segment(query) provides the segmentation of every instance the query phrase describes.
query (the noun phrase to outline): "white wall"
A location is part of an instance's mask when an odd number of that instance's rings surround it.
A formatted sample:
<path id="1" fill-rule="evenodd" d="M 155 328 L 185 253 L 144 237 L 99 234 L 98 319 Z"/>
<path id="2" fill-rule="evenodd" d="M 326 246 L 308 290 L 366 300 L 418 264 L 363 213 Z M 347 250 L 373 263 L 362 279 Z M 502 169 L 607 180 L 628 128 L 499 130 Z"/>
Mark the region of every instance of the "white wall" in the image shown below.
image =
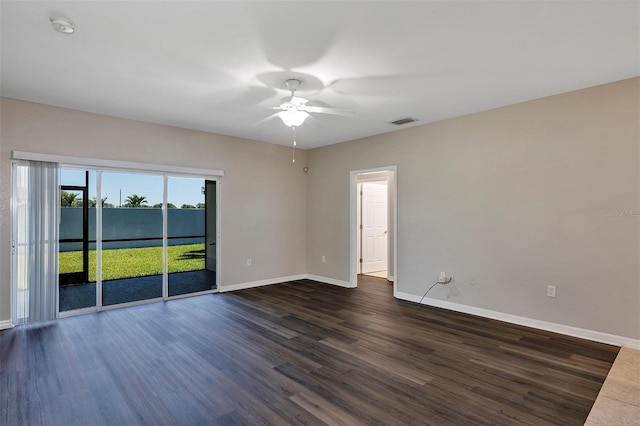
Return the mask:
<path id="1" fill-rule="evenodd" d="M 637 78 L 363 139 L 308 151 L 308 193 L 307 218 L 307 273 L 349 281 L 349 171 L 396 165 L 398 186 L 398 268 L 396 275 L 397 291 L 420 297 L 442 270 L 455 276 L 455 291 L 449 300 L 458 304 L 636 339 L 640 338 L 639 159 L 639 82 Z M 447 300 L 449 289 L 435 289 L 428 297 Z M 547 284 L 557 285 L 557 298 L 546 297 Z M 329 254 L 326 264 L 320 261 L 322 254 Z"/>
<path id="2" fill-rule="evenodd" d="M 221 282 L 223 286 L 304 274 L 306 265 L 305 251 L 306 245 L 306 180 L 302 169 L 306 164 L 306 152 L 301 150 L 297 154 L 297 163 L 291 164 L 291 148 L 271 144 L 110 117 L 2 98 L 0 109 L 0 323 L 10 319 L 10 227 L 9 223 L 10 189 L 10 158 L 13 150 L 39 153 L 223 170 L 225 175 L 221 182 Z M 246 260 L 252 257 L 252 267 L 246 267 Z"/>

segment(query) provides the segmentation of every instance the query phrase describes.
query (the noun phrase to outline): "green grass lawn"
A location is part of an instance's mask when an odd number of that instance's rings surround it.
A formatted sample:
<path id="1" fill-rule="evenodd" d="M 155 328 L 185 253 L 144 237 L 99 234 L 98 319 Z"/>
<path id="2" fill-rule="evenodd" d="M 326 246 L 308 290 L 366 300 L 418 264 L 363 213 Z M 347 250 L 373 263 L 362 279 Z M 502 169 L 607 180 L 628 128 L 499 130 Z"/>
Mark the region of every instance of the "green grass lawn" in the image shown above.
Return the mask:
<path id="1" fill-rule="evenodd" d="M 162 274 L 162 247 L 147 247 L 147 248 L 113 249 L 102 251 L 102 279 L 107 280 L 154 275 Z M 202 270 L 205 266 L 205 251 L 204 244 L 194 244 L 190 245 L 168 246 L 168 273 Z M 77 272 L 82 270 L 82 251 L 77 251 L 59 253 L 59 273 Z M 89 281 L 96 281 L 96 251 L 92 249 L 89 253 Z"/>

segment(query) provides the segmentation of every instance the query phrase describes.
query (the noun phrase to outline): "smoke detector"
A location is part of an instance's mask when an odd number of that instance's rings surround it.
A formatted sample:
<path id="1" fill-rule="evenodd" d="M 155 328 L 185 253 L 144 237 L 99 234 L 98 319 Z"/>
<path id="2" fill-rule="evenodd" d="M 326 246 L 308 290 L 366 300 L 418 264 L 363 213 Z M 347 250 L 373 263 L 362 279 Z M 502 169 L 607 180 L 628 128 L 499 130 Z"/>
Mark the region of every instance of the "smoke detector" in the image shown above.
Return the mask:
<path id="1" fill-rule="evenodd" d="M 63 17 L 57 17 L 53 18 L 50 18 L 51 26 L 52 24 L 53 29 L 61 33 L 66 34 L 73 34 L 75 30 L 74 24 L 69 20 Z"/>

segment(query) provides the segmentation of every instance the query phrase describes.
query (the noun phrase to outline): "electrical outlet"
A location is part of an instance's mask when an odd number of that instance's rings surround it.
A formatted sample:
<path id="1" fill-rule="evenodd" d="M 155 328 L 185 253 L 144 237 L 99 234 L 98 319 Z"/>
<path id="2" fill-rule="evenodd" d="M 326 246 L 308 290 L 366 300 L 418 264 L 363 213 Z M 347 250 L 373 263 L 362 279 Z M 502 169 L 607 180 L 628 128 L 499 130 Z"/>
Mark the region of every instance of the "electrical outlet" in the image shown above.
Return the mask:
<path id="1" fill-rule="evenodd" d="M 322 258 L 322 263 L 326 263 L 326 256 L 323 255 Z"/>
<path id="2" fill-rule="evenodd" d="M 547 296 L 555 298 L 556 296 L 556 286 L 552 285 L 548 285 L 547 288 Z"/>
<path id="3" fill-rule="evenodd" d="M 442 284 L 446 284 L 452 281 L 453 276 L 449 277 L 447 277 L 445 272 L 441 272 L 440 276 L 438 279 L 438 283 Z"/>
<path id="4" fill-rule="evenodd" d="M 251 258 L 247 258 L 247 266 L 251 266 L 252 264 L 252 260 Z"/>

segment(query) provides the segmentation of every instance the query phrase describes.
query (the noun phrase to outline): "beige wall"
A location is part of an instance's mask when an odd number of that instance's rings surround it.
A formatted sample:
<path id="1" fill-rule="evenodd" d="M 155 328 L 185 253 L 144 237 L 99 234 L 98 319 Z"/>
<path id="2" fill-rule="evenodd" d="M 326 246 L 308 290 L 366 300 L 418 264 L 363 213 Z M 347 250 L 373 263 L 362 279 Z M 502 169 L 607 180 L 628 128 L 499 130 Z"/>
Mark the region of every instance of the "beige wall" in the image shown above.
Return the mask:
<path id="1" fill-rule="evenodd" d="M 0 161 L 0 321 L 10 320 L 10 233 L 9 216 L 10 194 L 10 159 L 12 150 L 51 154 L 224 170 L 225 176 L 222 181 L 221 218 L 221 280 L 222 286 L 300 274 L 304 273 L 306 264 L 305 251 L 306 180 L 302 168 L 306 163 L 306 151 L 298 151 L 295 166 L 291 161 L 291 149 L 283 146 L 98 115 L 3 98 L 1 102 Z M 246 260 L 252 257 L 252 267 L 246 267 Z"/>
<path id="2" fill-rule="evenodd" d="M 437 288 L 428 296 L 478 308 L 638 339 L 640 335 L 639 216 L 639 82 L 637 78 L 350 142 L 308 151 L 307 273 L 349 281 L 349 171 L 394 165 L 398 166 L 398 269 L 396 273 L 398 291 L 420 297 L 442 270 L 455 276 L 455 290 L 448 300 L 449 289 Z M 547 284 L 557 285 L 557 299 L 546 297 Z M 322 254 L 327 254 L 327 263 L 321 263 Z"/>
<path id="3" fill-rule="evenodd" d="M 436 289 L 428 296 L 480 308 L 638 339 L 640 335 L 640 232 L 639 79 L 632 79 L 387 134 L 298 153 L 298 163 L 291 165 L 289 148 L 252 141 L 97 115 L 2 98 L 0 129 L 0 321 L 9 319 L 10 241 L 9 237 L 10 157 L 12 150 L 224 170 L 226 175 L 222 182 L 222 283 L 228 285 L 306 273 L 349 282 L 349 171 L 396 165 L 398 185 L 398 270 L 395 274 L 399 292 L 420 297 L 442 270 L 455 276 L 455 291 L 450 300 L 448 289 Z M 547 284 L 557 285 L 558 298 L 545 297 Z M 306 176 L 301 169 L 306 163 L 310 169 Z M 246 267 L 247 258 L 252 257 L 253 267 Z"/>

